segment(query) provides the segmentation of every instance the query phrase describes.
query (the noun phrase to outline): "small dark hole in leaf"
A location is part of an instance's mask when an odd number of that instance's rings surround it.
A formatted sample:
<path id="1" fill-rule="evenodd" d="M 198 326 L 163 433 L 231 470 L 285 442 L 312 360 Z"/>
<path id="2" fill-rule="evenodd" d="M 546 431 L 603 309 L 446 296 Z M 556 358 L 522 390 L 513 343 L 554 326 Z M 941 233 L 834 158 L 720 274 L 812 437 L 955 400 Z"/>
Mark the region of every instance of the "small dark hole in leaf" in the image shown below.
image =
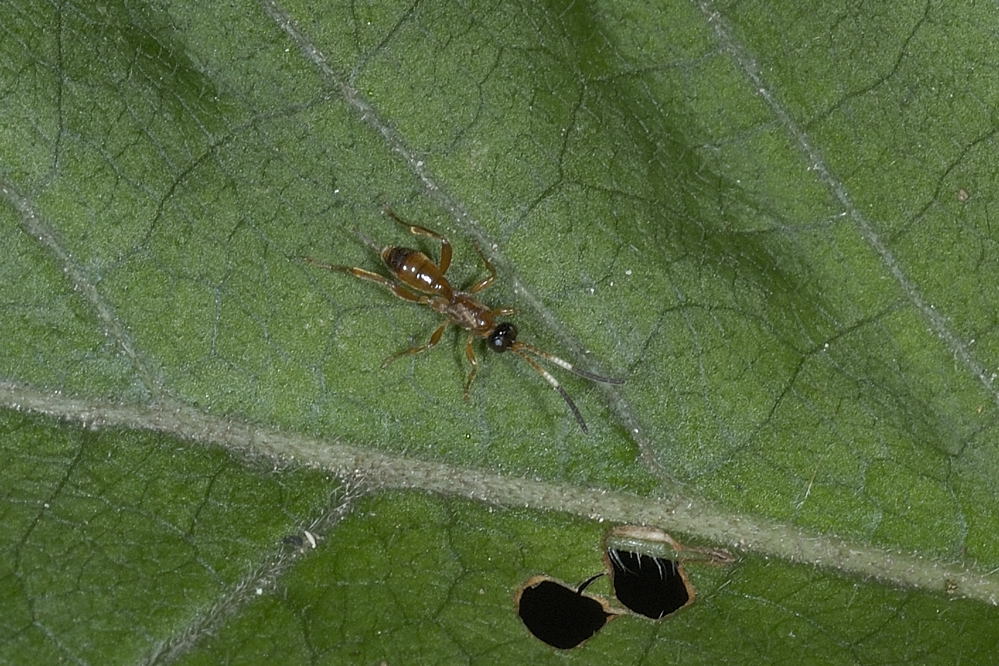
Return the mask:
<path id="1" fill-rule="evenodd" d="M 518 613 L 525 625 L 535 637 L 556 648 L 567 649 L 575 647 L 593 635 L 605 625 L 609 617 L 613 616 L 598 599 L 581 593 L 588 581 L 575 590 L 553 580 L 543 577 L 535 577 L 527 581 L 517 596 Z"/>
<path id="2" fill-rule="evenodd" d="M 681 565 L 677 561 L 613 549 L 609 553 L 609 560 L 612 566 L 612 583 L 617 599 L 633 612 L 658 620 L 693 602 L 694 592 Z"/>

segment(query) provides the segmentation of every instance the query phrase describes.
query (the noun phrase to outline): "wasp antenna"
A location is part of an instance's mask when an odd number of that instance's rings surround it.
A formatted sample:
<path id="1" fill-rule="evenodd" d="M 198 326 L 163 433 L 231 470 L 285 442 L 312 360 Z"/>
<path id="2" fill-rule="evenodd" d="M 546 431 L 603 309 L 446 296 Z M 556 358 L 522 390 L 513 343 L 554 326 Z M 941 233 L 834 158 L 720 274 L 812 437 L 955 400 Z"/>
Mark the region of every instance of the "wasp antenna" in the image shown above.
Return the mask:
<path id="1" fill-rule="evenodd" d="M 567 361 L 537 348 L 529 344 L 517 341 L 514 345 L 520 348 L 548 361 L 576 375 L 592 381 L 619 385 L 625 383 L 624 379 L 610 378 L 606 377 L 577 368 Z"/>
<path id="2" fill-rule="evenodd" d="M 525 354 L 521 349 L 524 345 L 518 343 L 509 349 L 524 360 L 540 375 L 559 393 L 570 409 L 584 433 L 588 434 L 588 429 L 584 420 L 579 410 L 571 398 L 554 377 L 533 359 Z"/>

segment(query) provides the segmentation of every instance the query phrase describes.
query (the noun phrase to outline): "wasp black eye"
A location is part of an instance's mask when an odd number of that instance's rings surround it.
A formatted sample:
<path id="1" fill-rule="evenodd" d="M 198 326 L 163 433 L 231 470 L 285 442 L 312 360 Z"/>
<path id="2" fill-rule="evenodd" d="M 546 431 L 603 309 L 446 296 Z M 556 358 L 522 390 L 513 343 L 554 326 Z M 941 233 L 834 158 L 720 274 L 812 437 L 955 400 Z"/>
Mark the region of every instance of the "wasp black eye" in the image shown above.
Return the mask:
<path id="1" fill-rule="evenodd" d="M 500 323 L 494 329 L 487 338 L 489 348 L 497 352 L 503 352 L 510 348 L 515 342 L 517 335 L 517 329 L 513 324 L 507 323 Z"/>

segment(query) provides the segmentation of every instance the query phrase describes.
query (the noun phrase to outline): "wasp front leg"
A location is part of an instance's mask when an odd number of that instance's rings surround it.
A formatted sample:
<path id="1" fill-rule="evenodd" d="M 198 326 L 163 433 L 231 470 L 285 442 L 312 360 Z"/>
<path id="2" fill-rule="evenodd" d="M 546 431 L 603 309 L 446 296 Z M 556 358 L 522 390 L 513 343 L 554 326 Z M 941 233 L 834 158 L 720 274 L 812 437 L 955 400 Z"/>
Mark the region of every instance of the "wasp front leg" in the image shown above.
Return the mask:
<path id="1" fill-rule="evenodd" d="M 470 388 L 476 376 L 478 368 L 478 364 L 473 345 L 476 338 L 471 334 L 467 340 L 465 351 L 466 357 L 471 367 L 470 371 L 464 386 L 464 399 L 468 401 L 469 397 Z"/>

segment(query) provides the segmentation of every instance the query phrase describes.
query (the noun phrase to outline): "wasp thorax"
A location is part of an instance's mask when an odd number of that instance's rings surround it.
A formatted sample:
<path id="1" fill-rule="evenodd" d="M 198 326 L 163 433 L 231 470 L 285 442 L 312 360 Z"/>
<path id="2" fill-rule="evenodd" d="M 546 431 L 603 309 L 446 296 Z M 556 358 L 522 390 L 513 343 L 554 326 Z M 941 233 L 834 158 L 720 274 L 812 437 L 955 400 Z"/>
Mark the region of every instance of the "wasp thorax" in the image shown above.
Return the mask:
<path id="1" fill-rule="evenodd" d="M 503 352 L 510 348 L 516 340 L 517 334 L 517 329 L 513 324 L 504 322 L 497 325 L 487 338 L 489 348 L 497 352 Z"/>

